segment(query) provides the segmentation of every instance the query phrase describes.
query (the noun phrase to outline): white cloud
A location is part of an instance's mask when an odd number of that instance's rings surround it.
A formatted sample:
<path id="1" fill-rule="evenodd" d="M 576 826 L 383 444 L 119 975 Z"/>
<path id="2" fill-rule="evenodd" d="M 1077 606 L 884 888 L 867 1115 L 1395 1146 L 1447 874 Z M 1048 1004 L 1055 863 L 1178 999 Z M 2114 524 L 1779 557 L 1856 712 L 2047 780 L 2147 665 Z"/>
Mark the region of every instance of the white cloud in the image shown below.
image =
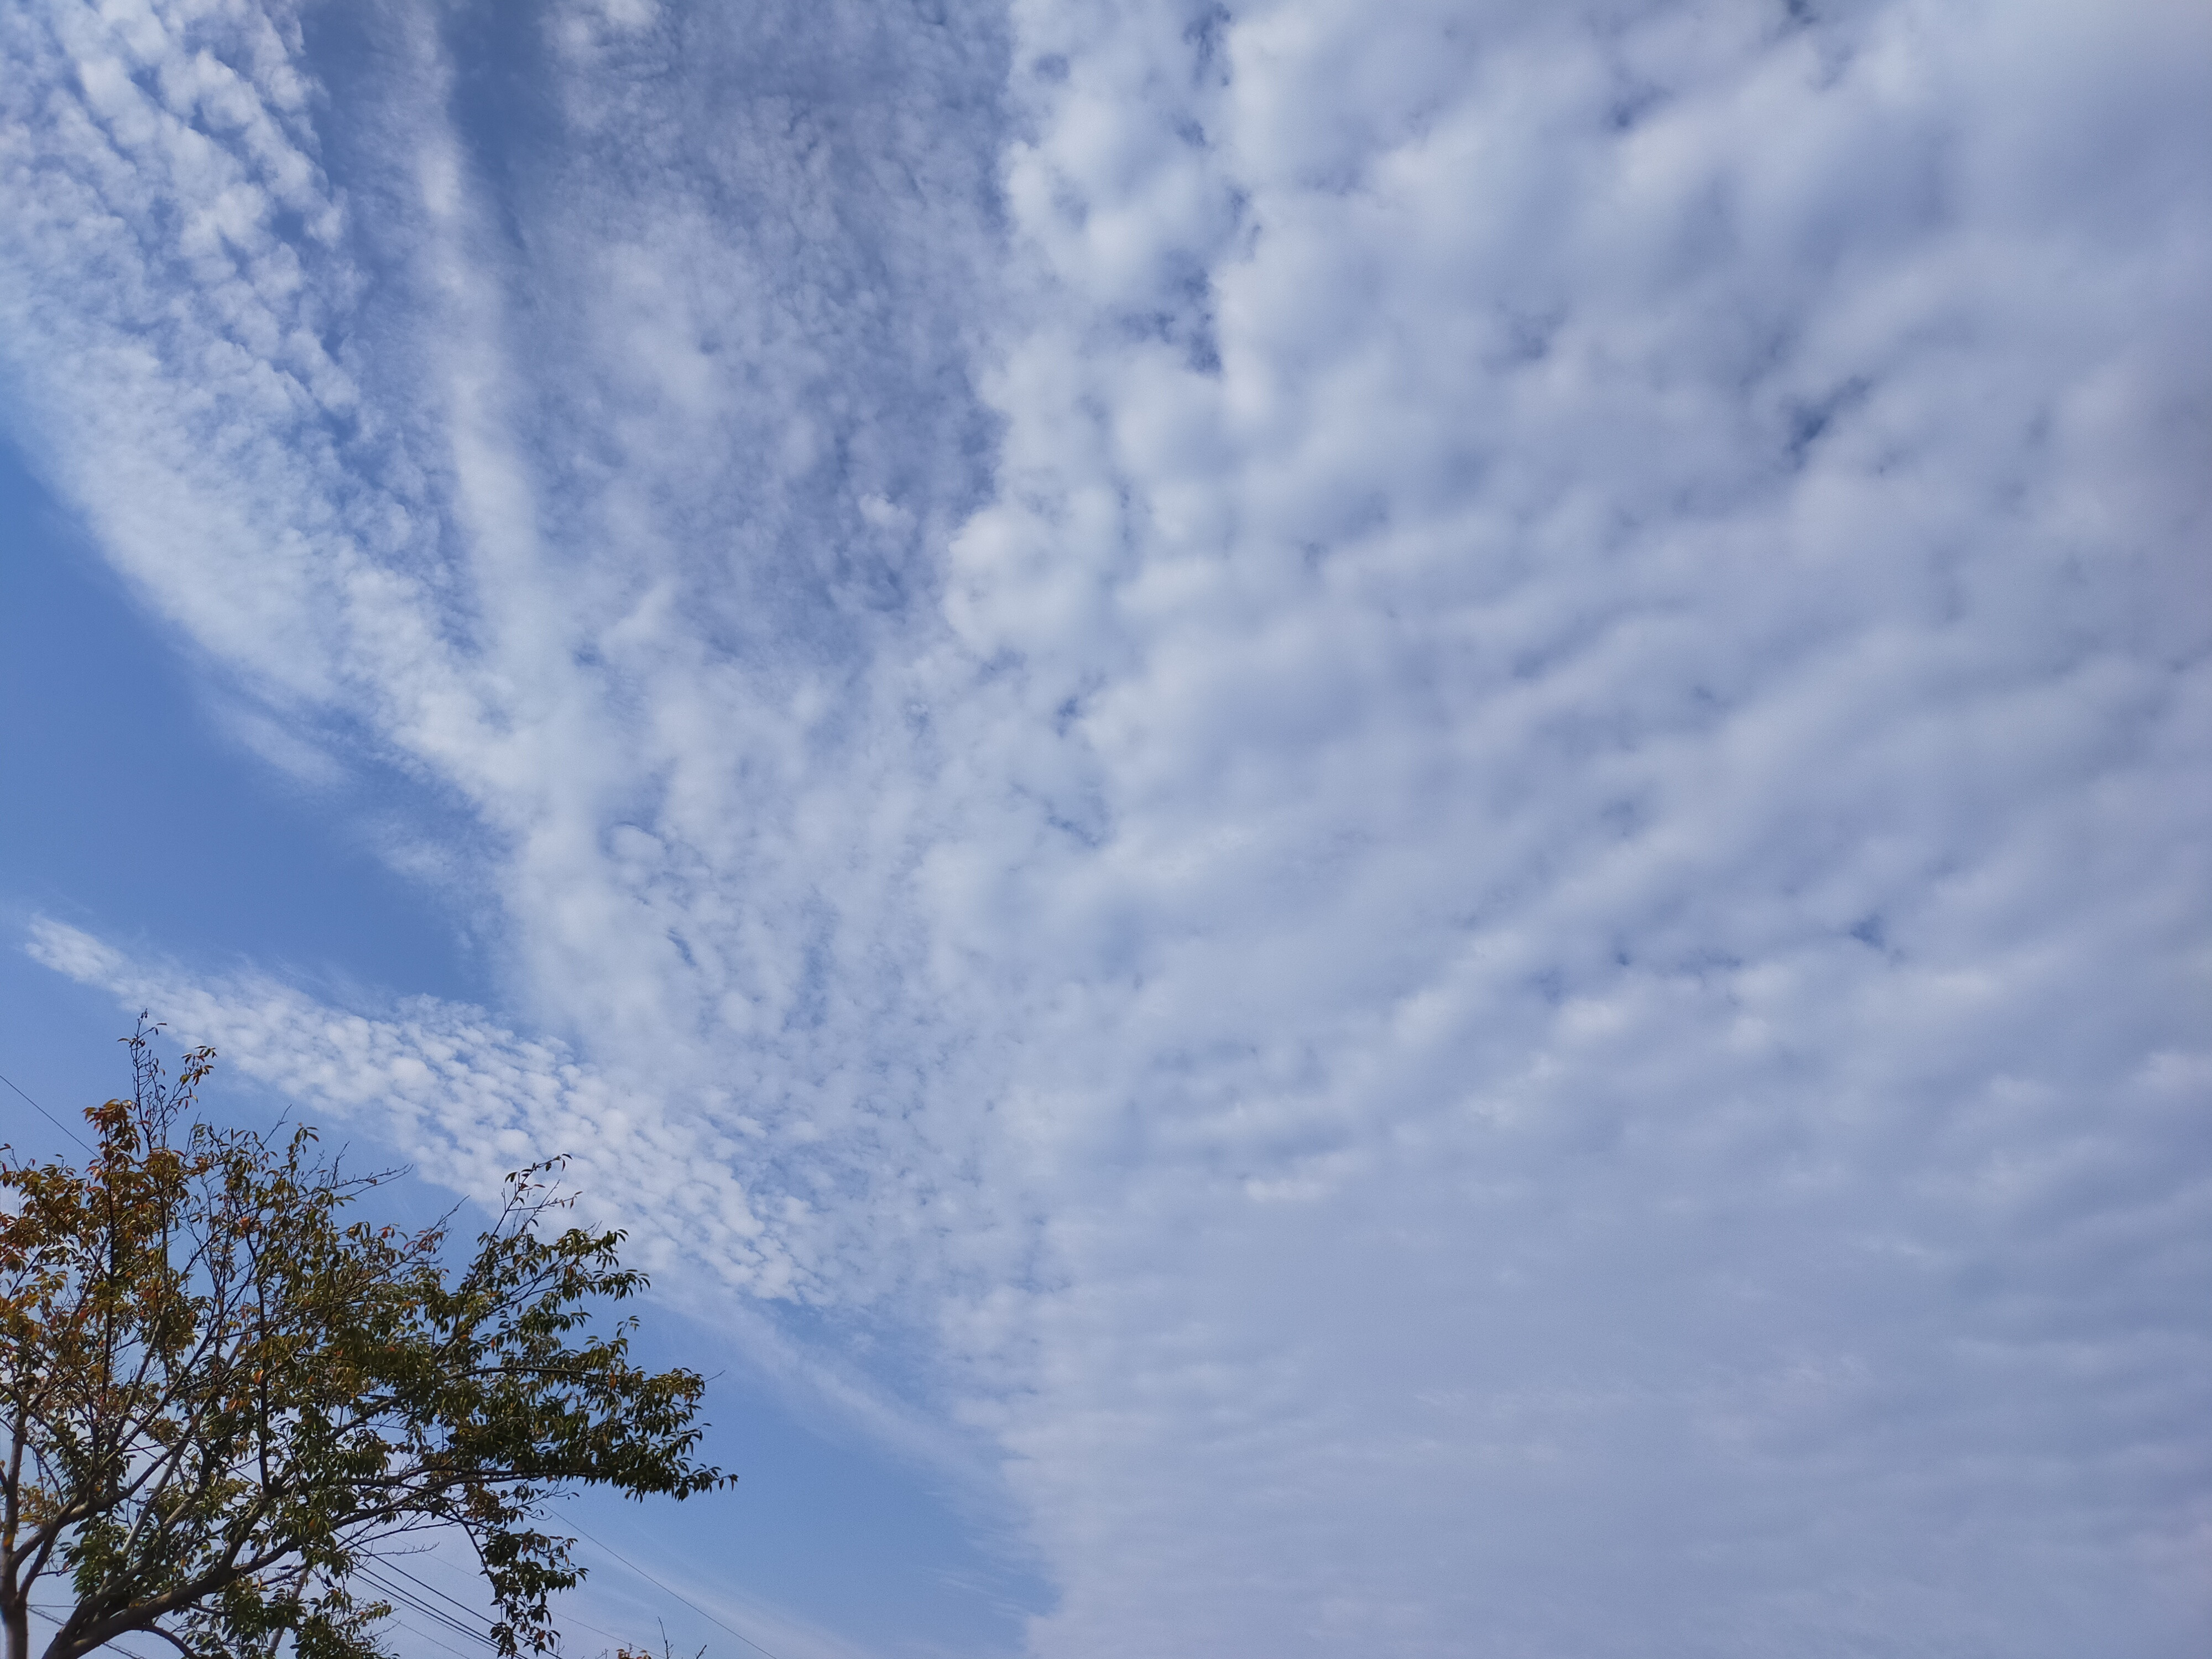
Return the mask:
<path id="1" fill-rule="evenodd" d="M 1804 30 L 1661 7 L 1587 22 L 1244 7 L 1206 58 L 1198 15 L 1154 8 L 1073 49 L 1068 8 L 1025 8 L 1024 50 L 1047 62 L 1037 140 L 1011 162 L 1012 199 L 1059 301 L 1007 359 L 1008 488 L 956 546 L 952 615 L 979 653 L 1020 653 L 1036 725 L 1072 696 L 1105 848 L 1036 874 L 1033 931 L 1061 945 L 1111 932 L 1049 1040 L 1060 1189 L 1050 1229 L 1067 1288 L 1042 1309 L 1041 1384 L 1008 1411 L 1069 1595 L 1038 1637 L 1046 1651 L 1771 1651 L 1782 1647 L 2063 1652 L 2093 1641 L 2180 1642 L 2177 1571 L 2204 1522 L 2179 1495 L 2105 1508 L 2137 1462 L 2202 1467 L 2186 1371 L 2205 1257 L 2148 1216 L 2202 1215 L 2205 1166 L 2184 1095 L 2148 1084 L 2161 1047 L 2197 1050 L 2203 793 L 2204 607 L 2179 600 L 2204 493 L 2166 465 L 2140 519 L 2075 516 L 2120 489 L 2092 403 L 2148 436 L 2200 385 L 2203 202 L 2111 226 L 2021 189 L 2038 163 L 2012 103 L 2018 40 L 1904 7 Z M 2106 125 L 2114 90 L 2191 26 L 2150 12 L 2112 23 L 2136 39 L 2075 69 L 2038 58 L 2051 121 L 2085 127 L 2122 175 L 2183 149 L 2186 105 Z"/>
<path id="2" fill-rule="evenodd" d="M 574 7 L 537 37 L 530 142 L 449 126 L 447 46 L 422 21 L 384 102 L 321 115 L 242 10 L 183 117 L 188 30 L 15 22 L 9 199 L 80 204 L 27 219 L 6 299 L 32 413 L 53 468 L 154 599 L 266 696 L 333 708 L 467 800 L 496 841 L 517 1010 L 572 1048 L 432 1004 L 353 1020 L 265 980 L 161 993 L 275 1084 L 340 1104 L 390 1097 L 401 1133 L 475 1182 L 514 1148 L 575 1146 L 599 1189 L 672 1198 L 659 1247 L 733 1288 L 921 1326 L 938 1358 L 916 1395 L 999 1438 L 1065 1597 L 1032 1634 L 1040 1653 L 1630 1653 L 2187 1651 L 2201 1638 L 2212 1146 L 2202 1131 L 2211 620 L 2200 592 L 2212 215 L 2188 160 L 2205 149 L 2204 24 L 2180 7 L 1583 7 L 1022 4 L 1011 13 L 790 7 L 737 33 L 645 8 Z M 44 958 L 137 996 L 143 971 L 49 926 Z M 345 316 L 345 350 L 283 355 Z M 325 441 L 310 400 L 368 434 Z"/>
<path id="3" fill-rule="evenodd" d="M 708 1317 L 740 1344 L 761 1380 L 790 1394 L 799 1406 L 866 1431 L 880 1445 L 972 1492 L 997 1498 L 996 1483 L 969 1435 L 921 1414 L 840 1355 L 795 1340 L 743 1297 L 771 1304 L 823 1297 L 818 1218 L 809 1203 L 779 1190 L 766 1157 L 741 1145 L 763 1139 L 762 1126 L 736 1110 L 709 1118 L 672 1111 L 653 1079 L 610 1075 L 556 1041 L 526 1038 L 502 1027 L 483 1010 L 417 996 L 374 1014 L 334 1007 L 267 975 L 192 975 L 165 958 L 127 952 L 69 926 L 40 917 L 31 923 L 27 952 L 48 968 L 113 994 L 126 1010 L 153 1009 L 184 1040 L 213 1045 L 223 1071 L 235 1070 L 301 1107 L 305 1120 L 333 1131 L 356 1129 L 407 1158 L 424 1179 L 482 1200 L 494 1197 L 508 1171 L 550 1155 L 568 1160 L 559 1181 L 588 1224 L 626 1230 L 626 1259 L 655 1274 L 659 1299 Z M 731 1172 L 750 1166 L 763 1186 L 751 1191 Z"/>
<path id="4" fill-rule="evenodd" d="M 174 1028 L 234 1054 L 246 1073 L 276 1091 L 368 1121 L 380 1138 L 402 1149 L 442 1184 L 479 1196 L 495 1193 L 505 1172 L 536 1158 L 576 1149 L 570 1179 L 600 1218 L 634 1222 L 642 1208 L 653 1221 L 642 1247 L 657 1268 L 676 1261 L 757 1296 L 789 1296 L 800 1270 L 738 1187 L 720 1180 L 670 1181 L 671 1170 L 726 1168 L 732 1157 L 726 1134 L 745 1133 L 742 1121 L 713 1138 L 697 1122 L 671 1123 L 660 1102 L 621 1088 L 554 1042 L 523 1038 L 493 1024 L 479 1011 L 416 998 L 384 1018 L 336 1012 L 269 978 L 191 982 L 165 963 L 141 963 L 77 929 L 42 919 L 31 928 L 31 953 L 49 967 L 143 1006 L 159 1006 Z M 622 1202 L 617 1194 L 652 1192 L 650 1208 Z"/>

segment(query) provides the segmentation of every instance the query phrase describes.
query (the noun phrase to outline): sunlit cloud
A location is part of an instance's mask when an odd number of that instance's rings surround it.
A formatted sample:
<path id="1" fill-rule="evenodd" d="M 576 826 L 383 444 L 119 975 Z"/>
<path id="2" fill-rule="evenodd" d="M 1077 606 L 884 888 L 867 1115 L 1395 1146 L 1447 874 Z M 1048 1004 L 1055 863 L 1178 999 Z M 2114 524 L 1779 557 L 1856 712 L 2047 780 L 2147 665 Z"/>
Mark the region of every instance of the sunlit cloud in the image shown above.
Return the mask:
<path id="1" fill-rule="evenodd" d="M 448 854 L 498 916 L 508 1006 L 337 1008 L 273 973 L 142 960 L 87 930 L 40 923 L 40 960 L 216 1042 L 251 1077 L 366 1121 L 465 1192 L 553 1149 L 653 1253 L 854 1403 L 1010 1480 L 1061 1596 L 1030 1632 L 1038 1654 L 2187 1652 L 2205 1630 L 2212 1140 L 2204 1129 L 2212 613 L 2203 595 L 2212 278 L 2210 29 L 2185 8 L 1607 6 L 1020 4 L 775 7 L 742 21 L 643 4 L 564 5 L 513 34 L 506 104 L 471 104 L 467 29 L 433 9 L 377 12 L 375 64 L 335 82 L 325 11 L 38 5 L 8 21 L 0 323 L 23 437 L 151 608 L 185 631 L 270 763 L 304 779 L 367 756 L 454 803 Z"/>

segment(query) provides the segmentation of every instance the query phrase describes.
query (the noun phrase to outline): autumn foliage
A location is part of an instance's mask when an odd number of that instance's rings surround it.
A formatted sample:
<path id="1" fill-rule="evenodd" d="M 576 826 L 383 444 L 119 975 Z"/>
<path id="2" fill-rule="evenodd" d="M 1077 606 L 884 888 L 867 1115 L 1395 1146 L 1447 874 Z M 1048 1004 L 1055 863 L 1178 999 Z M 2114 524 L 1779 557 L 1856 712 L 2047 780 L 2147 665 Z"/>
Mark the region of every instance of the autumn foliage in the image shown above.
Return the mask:
<path id="1" fill-rule="evenodd" d="M 591 1306 L 636 1296 L 646 1279 L 617 1262 L 620 1233 L 555 1228 L 551 1164 L 518 1171 L 465 1266 L 449 1272 L 445 1226 L 410 1232 L 349 1217 L 354 1202 L 388 1176 L 345 1175 L 304 1127 L 282 1139 L 187 1120 L 214 1056 L 197 1049 L 167 1083 L 143 1024 L 130 1042 L 135 1091 L 86 1112 L 98 1145 L 86 1166 L 21 1162 L 0 1151 L 0 1611 L 8 1659 L 31 1659 L 33 1605 L 53 1624 L 43 1659 L 73 1659 L 118 1637 L 143 1632 L 197 1659 L 272 1659 L 288 1640 L 301 1659 L 368 1659 L 390 1607 L 356 1591 L 356 1572 L 385 1552 L 439 1528 L 467 1539 L 498 1612 L 491 1634 L 506 1654 L 554 1645 L 550 1597 L 580 1578 L 567 1539 L 539 1528 L 550 1496 L 582 1484 L 683 1498 L 723 1484 L 721 1472 L 696 1462 L 702 1378 L 684 1369 L 653 1374 L 629 1358 L 630 1319 L 592 1330 Z"/>

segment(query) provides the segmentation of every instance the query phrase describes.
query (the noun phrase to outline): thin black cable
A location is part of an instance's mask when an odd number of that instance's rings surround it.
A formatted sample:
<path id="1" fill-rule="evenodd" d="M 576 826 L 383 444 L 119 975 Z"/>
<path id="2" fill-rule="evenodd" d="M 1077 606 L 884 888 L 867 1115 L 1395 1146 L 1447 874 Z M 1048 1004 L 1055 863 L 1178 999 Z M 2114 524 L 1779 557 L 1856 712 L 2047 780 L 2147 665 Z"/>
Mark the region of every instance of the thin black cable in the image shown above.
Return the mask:
<path id="1" fill-rule="evenodd" d="M 384 1577 L 369 1567 L 357 1564 L 354 1571 L 363 1580 L 409 1610 L 430 1619 L 457 1634 L 487 1645 L 495 1645 L 486 1631 L 468 1625 Z"/>
<path id="2" fill-rule="evenodd" d="M 438 1609 L 423 1603 L 382 1580 L 374 1571 L 356 1569 L 379 1588 L 399 1598 L 408 1608 L 496 1653 L 496 1645 L 487 1635 L 472 1631 Z M 460 1659 L 469 1659 L 469 1655 L 435 1636 L 409 1623 L 404 1620 L 395 1617 L 392 1622 L 419 1638 L 428 1642 Z M 61 1622 L 52 1611 L 33 1605 L 29 1610 L 58 1626 Z M 112 1640 L 106 1644 L 129 1659 L 145 1659 L 144 1656 L 121 1648 Z M 415 1577 L 394 1566 L 393 1570 L 411 1579 Z M 442 1595 L 433 1586 L 424 1585 L 434 1593 Z"/>
<path id="3" fill-rule="evenodd" d="M 366 1568 L 356 1569 L 388 1593 L 402 1598 L 403 1604 L 475 1640 L 496 1648 L 486 1632 L 480 1632 L 376 1577 L 376 1572 Z M 377 1570 L 396 1573 L 484 1625 L 489 1631 L 491 1620 L 481 1611 L 404 1569 L 388 1559 L 378 1560 Z M 561 1621 L 565 1625 L 580 1626 L 607 1638 L 620 1646 L 627 1638 L 564 1612 Z"/>
<path id="4" fill-rule="evenodd" d="M 579 1534 L 642 1578 L 683 1603 L 709 1621 L 770 1659 L 777 1659 L 771 1651 L 656 1578 L 583 1528 L 570 1517 L 563 1516 L 565 1523 L 574 1527 Z"/>
<path id="5" fill-rule="evenodd" d="M 605 1638 L 616 1644 L 617 1648 L 626 1644 L 628 1638 L 619 1634 L 577 1618 L 564 1611 L 561 1616 L 563 1626 L 574 1626 L 591 1631 Z"/>
<path id="6" fill-rule="evenodd" d="M 461 1659 L 469 1659 L 469 1656 L 425 1632 L 420 1631 L 395 1617 L 392 1622 L 419 1638 L 428 1641 Z"/>
<path id="7" fill-rule="evenodd" d="M 51 1610 L 27 1601 L 27 1611 L 41 1618 L 58 1629 L 64 1621 Z M 139 1655 L 130 1650 L 121 1648 L 117 1641 L 112 1638 L 102 1644 L 125 1656 L 126 1659 L 143 1659 L 143 1656 Z"/>
<path id="8" fill-rule="evenodd" d="M 380 1560 L 379 1565 L 383 1569 L 396 1572 L 473 1617 L 483 1620 L 489 1626 L 489 1621 L 480 1610 L 400 1567 L 394 1562 L 386 1559 Z M 605 1637 L 619 1644 L 626 1641 L 625 1638 L 564 1612 L 562 1616 L 562 1624 L 580 1626 Z"/>
<path id="9" fill-rule="evenodd" d="M 70 1139 L 88 1152 L 94 1150 L 63 1122 L 2 1073 L 0 1080 Z"/>
<path id="10" fill-rule="evenodd" d="M 421 1579 L 388 1559 L 379 1558 L 375 1564 L 377 1571 L 396 1573 L 420 1589 L 447 1602 L 467 1619 L 475 1620 L 489 1631 L 494 1622 L 479 1609 L 464 1602 Z M 448 1618 L 453 1616 L 441 1612 L 440 1616 Z"/>
<path id="11" fill-rule="evenodd" d="M 389 1559 L 380 1559 L 378 1565 L 380 1569 L 398 1574 L 420 1588 L 441 1598 L 471 1618 L 480 1620 L 489 1628 L 492 1622 L 482 1611 L 408 1571 Z"/>
<path id="12" fill-rule="evenodd" d="M 497 1652 L 496 1644 L 453 1620 L 437 1617 L 434 1610 L 413 1599 L 401 1599 L 392 1587 L 370 1580 L 375 1589 L 394 1600 L 385 1604 L 390 1607 L 396 1602 L 398 1607 L 428 1620 L 434 1626 L 442 1628 L 458 1639 L 467 1640 L 472 1644 L 471 1651 Z"/>
<path id="13" fill-rule="evenodd" d="M 620 1564 L 769 1659 L 778 1659 L 772 1651 L 649 1574 L 579 1525 L 576 1531 Z M 356 1569 L 380 1588 L 401 1601 L 410 1610 L 445 1626 L 456 1633 L 496 1650 L 496 1644 L 489 1636 L 473 1629 L 365 1569 Z M 3 1073 L 0 1081 L 88 1152 L 92 1147 Z M 453 1597 L 388 1561 L 380 1564 L 477 1617 L 483 1616 Z M 395 1618 L 395 1623 L 462 1659 L 467 1658 L 457 1649 Z M 613 1639 L 620 1640 L 612 1633 L 581 1620 L 573 1620 Z M 128 1659 L 143 1659 L 141 1656 L 131 1655 Z"/>
<path id="14" fill-rule="evenodd" d="M 495 1652 L 498 1645 L 486 1632 L 473 1628 L 386 1579 L 367 1565 L 356 1565 L 355 1571 L 367 1582 L 416 1614 L 442 1626 L 456 1635 L 475 1642 Z"/>

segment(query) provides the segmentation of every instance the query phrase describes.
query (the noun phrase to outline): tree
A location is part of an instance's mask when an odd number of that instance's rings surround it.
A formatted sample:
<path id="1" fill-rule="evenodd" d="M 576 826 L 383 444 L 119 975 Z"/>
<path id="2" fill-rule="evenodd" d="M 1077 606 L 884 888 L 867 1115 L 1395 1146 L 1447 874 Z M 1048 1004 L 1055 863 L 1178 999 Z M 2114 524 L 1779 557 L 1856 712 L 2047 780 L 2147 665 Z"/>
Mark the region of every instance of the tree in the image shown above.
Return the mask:
<path id="1" fill-rule="evenodd" d="M 501 1207 L 465 1268 L 447 1277 L 445 1224 L 412 1233 L 346 1217 L 353 1201 L 391 1177 L 344 1174 L 303 1127 L 283 1139 L 195 1122 L 176 1133 L 215 1058 L 200 1048 L 167 1083 L 143 1023 L 129 1040 L 134 1095 L 86 1111 L 99 1143 L 86 1167 L 24 1162 L 0 1149 L 0 1393 L 6 1464 L 0 1480 L 0 1610 L 8 1659 L 31 1659 L 29 1614 L 40 1586 L 58 1597 L 44 1659 L 73 1659 L 119 1637 L 145 1632 L 194 1659 L 274 1659 L 289 1637 L 298 1659 L 371 1659 L 388 1604 L 353 1593 L 356 1576 L 386 1548 L 437 1528 L 466 1536 L 498 1610 L 492 1633 L 504 1654 L 553 1646 L 549 1597 L 582 1578 L 568 1540 L 538 1529 L 549 1498 L 581 1485 L 684 1498 L 732 1479 L 696 1461 L 703 1379 L 684 1369 L 650 1373 L 629 1358 L 634 1317 L 594 1334 L 588 1304 L 635 1297 L 647 1281 L 617 1261 L 621 1232 L 551 1228 L 557 1159 L 509 1176 Z"/>

